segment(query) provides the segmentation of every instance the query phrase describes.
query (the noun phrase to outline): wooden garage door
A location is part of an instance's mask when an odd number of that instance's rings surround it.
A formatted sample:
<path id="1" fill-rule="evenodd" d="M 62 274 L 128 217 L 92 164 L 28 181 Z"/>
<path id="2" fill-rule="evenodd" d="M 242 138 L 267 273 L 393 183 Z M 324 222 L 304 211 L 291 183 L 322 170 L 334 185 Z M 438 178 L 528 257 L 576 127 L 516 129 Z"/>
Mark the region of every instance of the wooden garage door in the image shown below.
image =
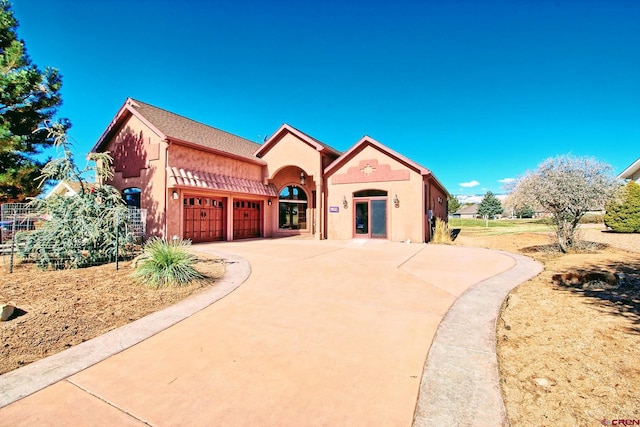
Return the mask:
<path id="1" fill-rule="evenodd" d="M 204 242 L 225 240 L 225 212 L 223 199 L 217 198 L 186 195 L 184 201 L 184 216 L 183 214 L 184 222 L 184 238 L 192 240 L 194 242 Z"/>
<path id="2" fill-rule="evenodd" d="M 261 202 L 244 200 L 234 200 L 233 217 L 233 232 L 234 239 L 242 239 L 260 237 L 261 213 Z"/>

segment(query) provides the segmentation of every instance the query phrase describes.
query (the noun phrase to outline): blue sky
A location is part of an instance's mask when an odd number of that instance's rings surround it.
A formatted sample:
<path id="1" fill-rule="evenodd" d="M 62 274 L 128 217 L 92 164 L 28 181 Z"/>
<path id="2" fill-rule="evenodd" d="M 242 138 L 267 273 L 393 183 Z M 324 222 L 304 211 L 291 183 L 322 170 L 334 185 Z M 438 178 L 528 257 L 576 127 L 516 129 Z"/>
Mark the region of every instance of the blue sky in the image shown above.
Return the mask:
<path id="1" fill-rule="evenodd" d="M 58 115 L 71 119 L 76 154 L 81 157 L 89 151 L 128 96 L 259 142 L 285 122 L 340 150 L 345 150 L 366 134 L 432 170 L 453 195 L 502 193 L 502 181 L 516 178 L 549 157 L 565 154 L 592 156 L 611 165 L 618 174 L 640 156 L 640 0 L 377 1 L 327 0 L 316 2 L 271 1 L 59 0 L 17 0 L 12 7 L 20 23 L 18 32 L 35 64 L 58 68 L 63 76 L 63 101 Z"/>

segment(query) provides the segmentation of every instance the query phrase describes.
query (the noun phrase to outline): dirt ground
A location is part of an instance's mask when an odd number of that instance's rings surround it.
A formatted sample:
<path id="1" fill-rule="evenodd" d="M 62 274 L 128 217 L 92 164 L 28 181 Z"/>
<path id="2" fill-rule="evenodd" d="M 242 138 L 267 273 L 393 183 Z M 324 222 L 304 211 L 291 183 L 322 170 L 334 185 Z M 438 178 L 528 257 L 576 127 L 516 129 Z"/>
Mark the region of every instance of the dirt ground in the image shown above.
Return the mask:
<path id="1" fill-rule="evenodd" d="M 511 426 L 580 426 L 611 425 L 613 420 L 640 420 L 640 353 L 638 349 L 640 332 L 640 234 L 624 235 L 604 232 L 600 229 L 587 229 L 581 231 L 583 239 L 606 245 L 594 245 L 589 252 L 563 255 L 545 250 L 552 237 L 537 233 L 475 237 L 466 237 L 461 233 L 455 244 L 493 248 L 522 253 L 543 262 L 545 269 L 539 276 L 517 287 L 505 300 L 497 327 L 497 348 L 502 389 Z M 554 284 L 551 277 L 555 274 L 581 271 L 593 272 L 611 272 L 620 275 L 619 287 L 611 289 L 605 283 L 593 283 L 586 288 Z"/>
<path id="2" fill-rule="evenodd" d="M 9 274 L 8 260 L 0 259 L 0 304 L 10 303 L 18 308 L 8 321 L 0 322 L 1 345 L 0 350 L 0 375 L 100 335 L 170 305 L 204 288 L 212 286 L 224 271 L 224 263 L 220 260 L 201 255 L 194 267 L 207 278 L 186 286 L 155 289 L 136 283 L 130 276 L 133 270 L 128 262 L 121 263 L 118 271 L 113 264 L 74 270 L 52 271 L 40 271 L 32 264 L 24 264 L 14 267 L 14 272 Z"/>

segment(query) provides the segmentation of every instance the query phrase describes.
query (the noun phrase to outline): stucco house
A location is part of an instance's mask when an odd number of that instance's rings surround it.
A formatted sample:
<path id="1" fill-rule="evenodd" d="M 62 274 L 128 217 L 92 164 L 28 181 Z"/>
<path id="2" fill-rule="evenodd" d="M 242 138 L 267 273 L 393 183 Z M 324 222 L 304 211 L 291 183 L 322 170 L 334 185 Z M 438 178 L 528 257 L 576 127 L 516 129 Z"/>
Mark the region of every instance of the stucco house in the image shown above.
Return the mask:
<path id="1" fill-rule="evenodd" d="M 108 183 L 120 190 L 128 204 L 147 210 L 146 235 L 186 238 L 198 242 L 306 234 L 319 239 L 382 238 L 397 241 L 428 241 L 431 236 L 431 223 L 434 216 L 447 220 L 447 191 L 432 172 L 366 135 L 346 152 L 341 152 L 285 123 L 261 145 L 129 97 L 93 148 L 94 152 L 111 152 L 114 176 Z"/>
<path id="2" fill-rule="evenodd" d="M 74 196 L 81 191 L 82 183 L 74 181 L 61 180 L 45 194 L 44 199 L 49 198 L 55 195 L 64 196 Z M 92 183 L 84 183 L 85 191 L 89 190 L 95 185 Z"/>
<path id="3" fill-rule="evenodd" d="M 640 158 L 639 158 L 623 171 L 618 177 L 619 179 L 632 180 L 636 181 L 636 182 L 640 183 Z"/>
<path id="4" fill-rule="evenodd" d="M 477 218 L 478 214 L 479 204 L 475 203 L 462 206 L 460 209 L 452 214 L 452 218 Z"/>

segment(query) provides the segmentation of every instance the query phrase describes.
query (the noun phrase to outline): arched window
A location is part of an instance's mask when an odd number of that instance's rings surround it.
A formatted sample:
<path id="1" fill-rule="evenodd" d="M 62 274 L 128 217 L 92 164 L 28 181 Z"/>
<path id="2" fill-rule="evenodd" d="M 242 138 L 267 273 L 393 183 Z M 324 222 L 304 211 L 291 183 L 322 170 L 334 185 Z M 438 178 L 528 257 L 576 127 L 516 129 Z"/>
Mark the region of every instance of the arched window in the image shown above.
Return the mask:
<path id="1" fill-rule="evenodd" d="M 283 188 L 279 196 L 279 229 L 289 229 L 294 230 L 307 228 L 306 213 L 308 203 L 306 193 L 300 188 L 294 185 L 290 185 Z"/>
<path id="2" fill-rule="evenodd" d="M 140 208 L 140 202 L 141 188 L 128 188 L 122 191 L 122 195 L 124 200 L 127 205 L 131 207 Z"/>

